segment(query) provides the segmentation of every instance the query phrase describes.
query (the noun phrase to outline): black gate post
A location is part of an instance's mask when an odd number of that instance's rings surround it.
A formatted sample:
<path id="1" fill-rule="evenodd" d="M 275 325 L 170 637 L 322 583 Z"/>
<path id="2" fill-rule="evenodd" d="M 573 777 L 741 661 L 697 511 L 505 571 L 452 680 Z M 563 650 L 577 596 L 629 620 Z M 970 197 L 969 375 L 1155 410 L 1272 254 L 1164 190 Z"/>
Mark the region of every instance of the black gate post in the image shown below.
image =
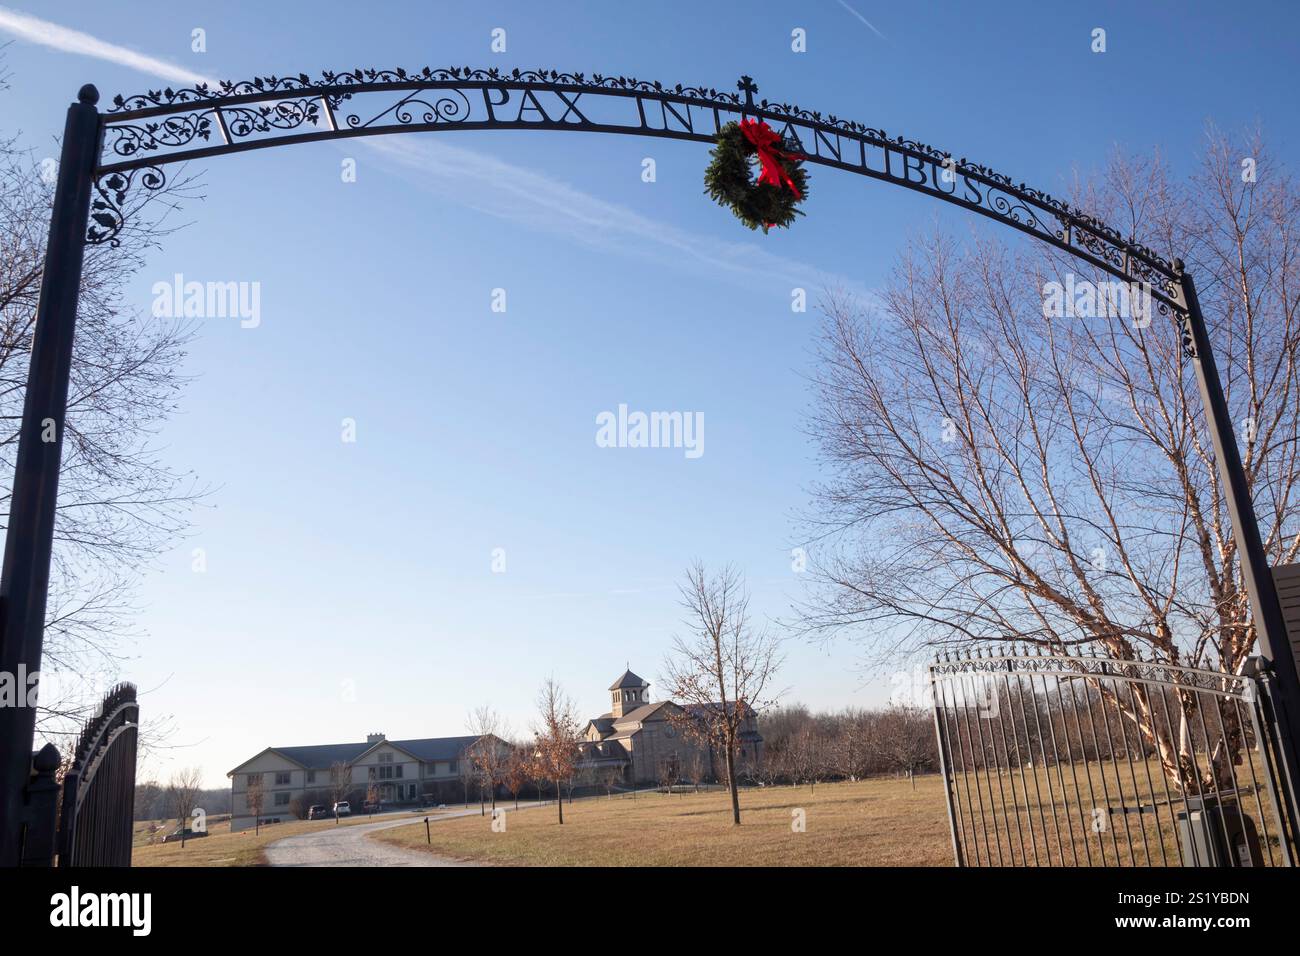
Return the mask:
<path id="1" fill-rule="evenodd" d="M 1211 435 L 1214 452 L 1256 630 L 1259 653 L 1273 677 L 1277 693 L 1275 710 L 1283 775 L 1292 796 L 1300 792 L 1300 766 L 1297 762 L 1300 743 L 1300 680 L 1275 587 L 1275 583 L 1262 542 L 1249 487 L 1194 284 L 1180 259 L 1172 263 L 1178 278 L 1178 294 L 1184 306 L 1184 344 L 1190 354 Z"/>
<path id="2" fill-rule="evenodd" d="M 98 91 L 90 84 L 83 86 L 67 114 L 33 340 L 0 582 L 0 670 L 14 676 L 21 698 L 26 696 L 27 678 L 39 674 L 66 406 L 86 230 L 101 137 Z M 20 861 L 20 825 L 25 790 L 31 775 L 36 710 L 20 698 L 21 706 L 0 707 L 0 866 L 17 866 Z"/>

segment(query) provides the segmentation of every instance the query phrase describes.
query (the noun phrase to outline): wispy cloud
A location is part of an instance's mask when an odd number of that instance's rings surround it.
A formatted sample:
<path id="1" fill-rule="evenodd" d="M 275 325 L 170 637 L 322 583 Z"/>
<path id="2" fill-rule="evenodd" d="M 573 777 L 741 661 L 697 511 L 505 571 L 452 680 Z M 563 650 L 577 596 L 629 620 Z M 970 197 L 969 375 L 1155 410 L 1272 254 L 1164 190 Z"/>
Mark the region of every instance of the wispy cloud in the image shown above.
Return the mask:
<path id="1" fill-rule="evenodd" d="M 844 0 L 837 0 L 838 3 L 882 39 L 888 39 L 885 35 L 861 14 Z"/>
<path id="2" fill-rule="evenodd" d="M 757 277 L 809 289 L 811 293 L 831 285 L 864 296 L 869 293 L 858 282 L 761 248 L 756 242 L 728 241 L 691 231 L 643 215 L 627 207 L 594 196 L 550 176 L 503 161 L 491 155 L 440 142 L 435 138 L 396 136 L 367 141 L 372 148 L 406 174 L 412 182 L 443 199 L 589 247 L 647 258 L 748 284 Z M 766 242 L 779 244 L 782 235 L 776 232 Z"/>
<path id="3" fill-rule="evenodd" d="M 28 42 L 34 43 L 67 53 L 86 56 L 123 66 L 174 83 L 193 84 L 212 81 L 200 74 L 164 60 L 143 54 L 125 47 L 106 42 L 86 33 L 70 29 L 39 18 L 0 6 L 0 30 Z"/>

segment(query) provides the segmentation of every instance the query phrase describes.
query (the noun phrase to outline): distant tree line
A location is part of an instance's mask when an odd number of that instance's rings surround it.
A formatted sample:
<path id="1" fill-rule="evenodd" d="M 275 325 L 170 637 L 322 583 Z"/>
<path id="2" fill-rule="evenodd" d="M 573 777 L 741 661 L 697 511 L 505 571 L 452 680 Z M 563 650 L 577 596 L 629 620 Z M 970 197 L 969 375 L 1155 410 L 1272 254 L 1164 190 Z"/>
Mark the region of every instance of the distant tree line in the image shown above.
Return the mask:
<path id="1" fill-rule="evenodd" d="M 814 785 L 828 781 L 853 781 L 887 775 L 914 778 L 916 774 L 936 771 L 939 767 L 933 720 L 929 710 L 899 706 L 873 710 L 853 709 L 828 713 L 812 713 L 804 705 L 791 705 L 768 710 L 760 715 L 759 728 L 764 740 L 764 754 L 756 769 L 757 782 L 766 785 Z"/>
<path id="2" fill-rule="evenodd" d="M 231 813 L 231 793 L 229 788 L 201 789 L 187 794 L 186 787 L 151 779 L 138 782 L 135 789 L 134 820 L 176 820 L 183 814 L 180 804 L 189 803 L 189 809 L 200 807 L 210 816 Z"/>

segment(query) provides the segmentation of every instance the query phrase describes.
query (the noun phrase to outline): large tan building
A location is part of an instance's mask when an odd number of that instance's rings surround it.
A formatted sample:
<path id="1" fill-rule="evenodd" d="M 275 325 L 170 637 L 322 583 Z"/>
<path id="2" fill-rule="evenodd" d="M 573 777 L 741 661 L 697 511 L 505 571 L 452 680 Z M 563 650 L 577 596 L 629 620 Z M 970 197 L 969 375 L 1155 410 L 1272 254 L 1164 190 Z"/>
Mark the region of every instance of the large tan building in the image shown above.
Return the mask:
<path id="1" fill-rule="evenodd" d="M 651 701 L 648 682 L 628 670 L 610 686 L 611 708 L 609 712 L 588 721 L 583 730 L 580 767 L 590 775 L 600 776 L 606 771 L 618 774 L 619 783 L 630 785 L 659 782 L 669 776 L 680 780 L 689 778 L 697 765 L 707 780 L 720 780 L 725 774 L 725 759 L 718 749 L 706 745 L 691 731 L 690 720 L 698 707 L 682 706 L 670 701 Z M 762 738 L 757 731 L 756 716 L 750 712 L 744 723 L 739 741 L 738 774 L 744 775 L 752 771 L 762 759 Z"/>
<path id="2" fill-rule="evenodd" d="M 365 742 L 268 748 L 228 772 L 232 790 L 232 832 L 248 828 L 256 822 L 247 800 L 248 785 L 259 780 L 263 791 L 262 822 L 276 822 L 293 819 L 300 804 L 332 804 L 336 791 L 353 804 L 353 812 L 360 812 L 369 793 L 389 804 L 414 804 L 421 801 L 443 802 L 453 798 L 462 782 L 462 767 L 467 751 L 481 738 L 470 736 L 388 741 L 383 734 L 370 734 Z"/>

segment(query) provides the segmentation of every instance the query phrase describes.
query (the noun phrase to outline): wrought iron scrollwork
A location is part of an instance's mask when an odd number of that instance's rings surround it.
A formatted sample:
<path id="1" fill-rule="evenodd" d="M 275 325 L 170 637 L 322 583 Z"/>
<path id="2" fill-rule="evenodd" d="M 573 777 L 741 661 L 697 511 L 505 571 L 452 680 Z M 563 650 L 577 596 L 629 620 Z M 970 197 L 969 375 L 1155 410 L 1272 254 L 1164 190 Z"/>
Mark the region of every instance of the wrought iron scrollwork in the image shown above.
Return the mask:
<path id="1" fill-rule="evenodd" d="M 738 94 L 720 92 L 712 87 L 668 86 L 656 81 L 644 81 L 629 77 L 541 70 L 509 70 L 458 67 L 434 69 L 426 66 L 418 71 L 365 69 L 337 72 L 325 71 L 317 78 L 304 73 L 285 77 L 267 76 L 245 81 L 223 81 L 215 86 L 204 83 L 176 89 L 168 88 L 125 97 L 119 95 L 114 98 L 109 114 L 288 92 L 334 90 L 338 88 L 419 83 L 497 83 L 556 85 L 590 88 L 594 90 L 671 94 L 684 97 L 713 100 L 733 106 L 742 105 Z"/>
<path id="2" fill-rule="evenodd" d="M 1181 340 L 1180 343 L 1183 356 L 1189 360 L 1194 360 L 1198 358 L 1198 354 L 1192 329 L 1190 316 L 1187 312 L 1180 310 L 1175 313 L 1178 321 Z"/>
<path id="3" fill-rule="evenodd" d="M 93 244 L 121 245 L 119 235 L 127 222 L 127 199 L 136 180 L 145 190 L 158 191 L 166 187 L 166 174 L 160 167 L 146 166 L 121 172 L 115 172 L 99 176 L 94 180 L 94 187 L 97 197 L 92 200 L 86 241 Z"/>
<path id="4" fill-rule="evenodd" d="M 110 148 L 117 156 L 130 157 L 142 152 L 156 150 L 162 147 L 183 147 L 197 139 L 208 140 L 211 134 L 211 116 L 206 114 L 186 114 L 176 117 L 170 117 L 163 123 L 124 124 L 111 126 L 113 138 Z"/>
<path id="5" fill-rule="evenodd" d="M 387 115 L 403 126 L 418 123 L 424 125 L 463 121 L 471 114 L 471 103 L 462 90 L 448 90 L 431 102 L 414 94 L 405 97 L 366 120 L 357 114 L 346 115 L 345 124 L 350 128 L 365 128 L 383 120 Z"/>
<path id="6" fill-rule="evenodd" d="M 1244 697 L 1250 693 L 1251 680 L 1241 675 L 1154 661 L 1120 660 L 1103 657 L 1011 653 L 985 657 L 975 656 L 933 661 L 929 666 L 932 681 L 953 680 L 972 675 L 1029 675 L 1067 679 L 1080 678 L 1135 681 L 1190 689 L 1212 693 Z"/>
<path id="7" fill-rule="evenodd" d="M 231 137 L 237 139 L 246 137 L 258 132 L 270 132 L 274 130 L 294 130 L 305 124 L 316 125 L 321 116 L 319 101 L 300 99 L 296 100 L 282 100 L 272 105 L 260 105 L 256 107 L 237 107 L 222 109 L 220 115 Z"/>

